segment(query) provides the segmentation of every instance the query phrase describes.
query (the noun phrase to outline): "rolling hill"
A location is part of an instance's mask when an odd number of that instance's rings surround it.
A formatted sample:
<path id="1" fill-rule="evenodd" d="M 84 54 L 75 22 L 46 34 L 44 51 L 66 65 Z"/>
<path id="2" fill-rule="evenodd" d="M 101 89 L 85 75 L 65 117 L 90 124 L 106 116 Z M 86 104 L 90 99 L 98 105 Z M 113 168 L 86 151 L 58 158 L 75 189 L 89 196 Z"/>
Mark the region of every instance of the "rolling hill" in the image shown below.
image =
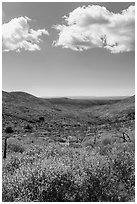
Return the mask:
<path id="1" fill-rule="evenodd" d="M 17 115 L 15 114 L 27 115 L 27 113 L 31 115 L 39 114 L 43 114 L 46 112 L 56 111 L 58 107 L 58 110 L 71 109 L 80 109 L 101 105 L 108 104 L 112 104 L 118 101 L 110 100 L 83 100 L 77 99 L 61 98 L 57 98 L 47 99 L 39 98 L 27 93 L 23 92 L 8 92 L 2 91 L 2 102 L 3 114 L 5 113 L 10 114 Z"/>
<path id="2" fill-rule="evenodd" d="M 130 97 L 120 100 L 90 100 L 80 99 L 58 98 L 53 98 L 47 99 L 39 98 L 27 93 L 23 92 L 8 92 L 2 91 L 2 105 L 3 127 L 4 130 L 7 125 L 16 126 L 22 123 L 22 127 L 28 123 L 35 123 L 39 122 L 39 117 L 44 117 L 48 124 L 52 123 L 58 123 L 60 126 L 65 117 L 67 123 L 74 124 L 80 123 L 84 125 L 88 122 L 98 124 L 104 124 L 108 122 L 108 120 L 114 123 L 118 120 L 122 121 L 131 120 L 135 118 L 135 96 Z"/>

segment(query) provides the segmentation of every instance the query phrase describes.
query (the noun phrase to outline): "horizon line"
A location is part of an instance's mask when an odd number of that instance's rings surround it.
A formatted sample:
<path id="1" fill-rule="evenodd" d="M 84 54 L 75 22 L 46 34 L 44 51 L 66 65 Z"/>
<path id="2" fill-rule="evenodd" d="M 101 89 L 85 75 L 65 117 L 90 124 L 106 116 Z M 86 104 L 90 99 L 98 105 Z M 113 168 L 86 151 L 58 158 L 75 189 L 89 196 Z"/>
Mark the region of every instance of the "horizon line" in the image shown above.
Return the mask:
<path id="1" fill-rule="evenodd" d="M 26 93 L 30 94 L 39 98 L 73 98 L 71 99 L 75 98 L 73 99 L 78 98 L 105 98 L 103 97 L 107 98 L 111 98 L 114 97 L 112 98 L 116 97 L 114 98 L 119 97 L 130 97 L 135 95 L 135 93 L 131 95 L 62 95 L 58 96 L 54 95 L 50 96 L 37 96 L 37 95 L 27 91 L 23 91 L 19 90 L 15 91 L 11 91 L 1 90 L 8 93 L 15 92 L 19 92 Z"/>

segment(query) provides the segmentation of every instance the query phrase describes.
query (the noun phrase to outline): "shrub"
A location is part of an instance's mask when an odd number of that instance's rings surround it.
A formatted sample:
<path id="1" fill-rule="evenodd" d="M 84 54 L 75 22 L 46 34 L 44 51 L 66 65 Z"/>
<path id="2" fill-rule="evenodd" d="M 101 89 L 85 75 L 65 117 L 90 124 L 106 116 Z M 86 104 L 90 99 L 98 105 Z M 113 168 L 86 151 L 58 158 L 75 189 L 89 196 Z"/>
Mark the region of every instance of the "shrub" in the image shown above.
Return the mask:
<path id="1" fill-rule="evenodd" d="M 13 133 L 13 131 L 12 127 L 8 126 L 10 127 L 6 127 L 5 132 L 6 133 Z"/>
<path id="2" fill-rule="evenodd" d="M 103 139 L 102 142 L 102 143 L 104 146 L 109 145 L 112 143 L 112 139 L 109 137 L 107 137 Z"/>
<path id="3" fill-rule="evenodd" d="M 25 126 L 24 129 L 28 131 L 32 131 L 32 126 L 30 126 L 29 124 Z"/>
<path id="4" fill-rule="evenodd" d="M 3 171 L 9 173 L 13 174 L 16 169 L 18 169 L 21 163 L 19 158 L 17 156 L 13 156 L 9 159 L 8 160 L 5 164 L 3 168 L 5 170 Z"/>
<path id="5" fill-rule="evenodd" d="M 25 153 L 23 154 L 23 158 L 20 160 L 21 164 L 12 175 L 8 173 L 4 172 L 3 177 L 3 201 L 14 202 L 14 201 L 29 202 L 68 202 L 116 202 L 121 201 L 127 202 L 134 199 L 134 188 L 135 184 L 134 171 L 135 173 L 134 164 L 134 153 L 133 144 L 126 144 L 114 144 L 111 148 L 110 155 L 102 155 L 94 150 L 87 151 L 86 148 L 75 149 L 70 147 L 66 148 L 60 148 L 60 146 L 55 144 L 48 147 L 43 148 L 38 152 L 38 147 L 34 147 L 35 149 L 31 150 L 33 155 Z M 29 162 L 30 157 L 34 157 L 33 163 Z"/>
<path id="6" fill-rule="evenodd" d="M 42 122 L 46 121 L 45 120 L 45 118 L 43 117 L 39 117 L 39 121 Z"/>
<path id="7" fill-rule="evenodd" d="M 25 150 L 23 146 L 19 144 L 11 144 L 9 145 L 8 146 L 8 147 L 11 151 L 16 152 L 23 153 Z"/>
<path id="8" fill-rule="evenodd" d="M 8 146 L 8 150 L 10 150 L 14 152 L 23 153 L 25 150 L 25 148 L 18 140 L 14 139 L 9 139 Z"/>
<path id="9" fill-rule="evenodd" d="M 93 123 L 90 121 L 87 122 L 89 126 L 90 125 Z"/>
<path id="10" fill-rule="evenodd" d="M 83 145 L 86 147 L 90 147 L 94 148 L 94 143 L 92 139 L 91 139 L 87 141 L 85 141 Z"/>

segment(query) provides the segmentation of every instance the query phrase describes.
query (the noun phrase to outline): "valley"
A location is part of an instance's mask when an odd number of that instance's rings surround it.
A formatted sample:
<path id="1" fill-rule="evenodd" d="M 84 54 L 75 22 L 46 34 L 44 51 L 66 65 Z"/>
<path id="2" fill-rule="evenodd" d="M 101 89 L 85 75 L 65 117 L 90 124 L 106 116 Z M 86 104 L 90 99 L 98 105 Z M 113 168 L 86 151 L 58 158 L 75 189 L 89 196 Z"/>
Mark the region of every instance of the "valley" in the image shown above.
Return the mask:
<path id="1" fill-rule="evenodd" d="M 117 180 L 115 183 L 115 188 L 117 189 L 121 182 L 126 190 L 125 194 L 121 195 L 121 191 L 115 192 L 110 188 L 110 195 L 108 195 L 103 191 L 103 198 L 96 188 L 97 195 L 92 196 L 88 193 L 85 194 L 89 197 L 80 197 L 79 190 L 75 186 L 76 190 L 75 196 L 63 194 L 55 196 L 55 201 L 83 201 L 128 201 L 134 199 L 134 155 L 135 127 L 135 96 L 129 97 L 122 99 L 104 99 L 96 100 L 60 98 L 53 98 L 49 99 L 39 98 L 24 92 L 12 92 L 8 93 L 3 91 L 2 96 L 2 117 L 3 139 L 3 151 L 4 149 L 4 141 L 7 137 L 7 152 L 6 159 L 3 159 L 3 171 L 4 178 L 3 183 L 4 187 L 4 201 L 27 201 L 31 200 L 44 201 L 54 201 L 49 195 L 45 194 L 43 198 L 40 193 L 44 190 L 38 190 L 38 185 L 36 186 L 39 195 L 34 199 L 34 195 L 29 196 L 24 189 L 23 195 L 19 189 L 22 185 L 26 187 L 24 178 L 18 188 L 16 188 L 17 194 L 11 197 L 12 192 L 7 194 L 5 192 L 8 192 L 6 185 L 7 183 L 11 185 L 13 190 L 15 190 L 14 183 L 14 179 L 19 180 L 18 173 L 23 172 L 23 165 L 27 174 L 28 168 L 31 169 L 28 175 L 28 179 L 32 179 L 34 168 L 37 173 L 40 171 L 44 175 L 48 167 L 52 166 L 52 171 L 57 175 L 63 176 L 65 173 L 68 179 L 68 172 L 73 175 L 69 182 L 72 184 L 76 178 L 80 178 L 84 180 L 77 184 L 82 188 L 86 179 L 88 179 L 89 185 L 93 185 L 92 180 L 89 182 L 88 176 L 94 172 L 95 170 L 100 172 L 105 171 L 101 168 L 106 168 L 104 175 L 110 175 L 111 179 L 106 182 L 111 183 L 115 173 L 117 174 Z M 66 186 L 66 180 L 60 180 L 57 189 L 54 189 L 54 193 L 60 191 L 61 185 Z M 132 171 L 131 169 L 132 178 L 126 177 L 125 179 L 124 172 L 132 166 Z M 115 169 L 115 165 L 120 157 L 119 169 Z M 101 162 L 98 171 L 95 164 L 98 160 Z M 103 180 L 98 180 L 101 186 L 97 188 L 102 190 Z M 64 166 L 62 170 L 56 170 L 60 169 L 59 160 Z M 129 190 L 127 186 L 127 180 L 132 187 Z M 90 192 L 92 187 L 86 187 L 85 188 L 86 193 L 88 188 Z M 12 129 L 11 133 L 7 131 L 8 126 Z M 53 188 L 54 176 L 50 184 Z M 81 174 L 75 172 L 78 167 Z M 47 181 L 45 179 L 43 186 L 47 185 Z M 123 171 L 123 177 L 120 178 L 121 171 Z M 97 180 L 99 175 L 93 174 Z M 110 167 L 112 168 L 112 172 L 108 172 Z M 9 180 L 12 176 L 13 183 Z M 8 165 L 12 165 L 9 170 L 8 169 Z M 95 167 L 92 169 L 90 165 L 91 164 Z M 26 161 L 32 159 L 31 163 Z M 127 160 L 127 163 L 121 163 Z M 50 190 L 47 186 L 47 192 Z M 132 156 L 132 164 L 130 164 L 131 160 Z M 60 182 L 65 182 L 62 185 Z M 46 166 L 42 167 L 45 163 Z M 126 165 L 123 167 L 120 165 Z M 87 176 L 84 176 L 85 172 Z M 36 181 L 38 178 L 36 175 Z M 127 159 L 127 154 L 129 155 Z M 107 166 L 110 165 L 111 160 L 111 166 Z"/>

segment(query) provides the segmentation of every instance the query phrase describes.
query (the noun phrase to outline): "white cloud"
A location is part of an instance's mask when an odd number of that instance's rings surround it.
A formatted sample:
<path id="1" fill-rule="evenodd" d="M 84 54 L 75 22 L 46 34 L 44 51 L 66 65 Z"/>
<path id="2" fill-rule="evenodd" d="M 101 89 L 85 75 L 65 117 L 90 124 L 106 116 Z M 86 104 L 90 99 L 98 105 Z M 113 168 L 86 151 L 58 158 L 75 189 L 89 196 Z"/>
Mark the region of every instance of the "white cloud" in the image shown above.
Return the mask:
<path id="1" fill-rule="evenodd" d="M 3 51 L 11 51 L 15 50 L 16 52 L 20 52 L 21 50 L 22 49 L 30 51 L 40 50 L 39 44 L 41 41 L 40 37 L 42 34 L 46 35 L 50 35 L 47 33 L 49 32 L 44 29 L 40 29 L 36 30 L 30 29 L 28 22 L 32 20 L 27 17 L 18 17 L 20 18 L 15 18 L 13 19 L 9 22 L 2 25 L 2 41 Z"/>
<path id="2" fill-rule="evenodd" d="M 120 13 L 114 13 L 109 11 L 105 8 L 97 5 L 87 6 L 79 7 L 71 12 L 68 16 L 64 16 L 66 24 L 64 25 L 55 25 L 54 28 L 59 31 L 59 36 L 58 40 L 53 43 L 54 46 L 61 46 L 64 48 L 69 48 L 73 50 L 80 51 L 86 50 L 92 48 L 98 47 L 102 47 L 107 49 L 114 53 L 124 52 L 131 51 L 135 49 L 135 6 L 130 6 L 128 9 L 124 10 Z"/>

